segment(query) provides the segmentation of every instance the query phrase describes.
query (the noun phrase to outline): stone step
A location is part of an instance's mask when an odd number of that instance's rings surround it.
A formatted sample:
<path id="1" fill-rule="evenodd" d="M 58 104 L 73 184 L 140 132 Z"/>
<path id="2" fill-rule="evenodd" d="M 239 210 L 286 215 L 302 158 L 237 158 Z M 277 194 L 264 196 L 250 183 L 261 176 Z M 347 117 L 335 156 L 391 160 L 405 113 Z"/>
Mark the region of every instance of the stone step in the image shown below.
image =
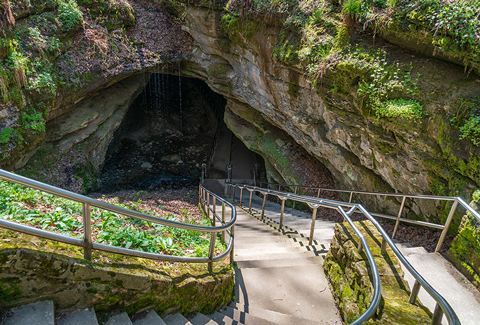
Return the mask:
<path id="1" fill-rule="evenodd" d="M 105 324 L 106 325 L 133 325 L 133 324 L 129 317 L 127 313 L 123 312 L 123 313 L 113 316 L 109 317 L 109 318 Z"/>
<path id="2" fill-rule="evenodd" d="M 174 313 L 176 314 L 171 314 L 163 318 L 164 322 L 168 325 L 192 325 L 192 324 L 189 320 L 179 313 Z"/>
<path id="3" fill-rule="evenodd" d="M 151 309 L 144 312 L 137 314 L 132 317 L 132 321 L 134 325 L 166 325 L 166 324 L 158 314 L 152 309 Z"/>
<path id="4" fill-rule="evenodd" d="M 239 322 L 233 320 L 233 319 L 226 315 L 219 312 L 216 312 L 208 316 L 218 324 L 221 325 L 234 325 L 238 324 Z M 239 323 L 241 324 L 243 324 L 244 323 Z"/>
<path id="5" fill-rule="evenodd" d="M 245 312 L 227 306 L 223 306 L 219 311 L 221 313 L 227 316 L 237 322 L 241 324 L 248 324 L 269 325 L 278 324 L 277 322 L 273 322 L 264 318 L 265 317 L 257 317 Z"/>
<path id="6" fill-rule="evenodd" d="M 31 324 L 40 325 L 52 325 L 55 323 L 54 312 L 54 305 L 53 301 L 49 300 L 42 301 L 33 303 L 19 307 L 13 308 L 7 311 L 7 313 L 2 325 L 33 325 Z"/>
<path id="7" fill-rule="evenodd" d="M 267 319 L 272 322 L 276 324 L 293 325 L 310 325 L 321 324 L 318 322 L 281 313 L 252 306 L 246 306 L 242 304 L 236 303 L 232 303 L 228 306 L 235 309 L 242 313 L 246 313 L 252 316 Z"/>
<path id="8" fill-rule="evenodd" d="M 93 308 L 87 308 L 85 309 L 81 309 L 65 313 L 59 314 L 56 318 L 56 325 L 75 325 L 79 324 L 90 325 L 98 325 L 97 317 Z"/>
<path id="9" fill-rule="evenodd" d="M 334 303 L 328 284 L 328 282 L 324 276 L 323 268 L 319 265 L 297 265 L 294 266 L 278 268 L 256 268 L 240 269 L 236 277 L 235 297 L 237 303 L 282 313 L 311 320 L 321 320 L 328 323 L 338 320 L 337 308 Z"/>
<path id="10" fill-rule="evenodd" d="M 241 244 L 243 245 L 247 243 L 252 244 L 274 243 L 286 243 L 286 239 L 280 236 L 267 236 L 269 237 L 264 236 L 246 235 L 241 233 L 237 233 L 235 239 L 236 241 L 235 246 L 237 246 Z"/>
<path id="11" fill-rule="evenodd" d="M 295 258 L 279 259 L 257 260 L 251 260 L 237 261 L 237 266 L 242 269 L 257 268 L 263 268 L 284 267 L 306 265 L 323 265 L 324 259 L 322 256 L 315 256 L 317 257 L 305 258 Z"/>
<path id="12" fill-rule="evenodd" d="M 287 259 L 292 258 L 292 252 L 279 252 L 275 253 L 263 252 L 247 252 L 248 255 L 241 254 L 242 252 L 235 251 L 234 261 L 238 262 L 242 261 L 263 260 L 272 260 Z M 295 252 L 299 256 L 303 256 L 304 258 L 308 258 L 315 257 L 315 253 L 306 251 L 304 252 Z"/>
<path id="13" fill-rule="evenodd" d="M 212 319 L 203 314 L 199 313 L 197 313 L 191 320 L 190 318 L 190 323 L 193 325 L 217 325 L 219 324 Z"/>
<path id="14" fill-rule="evenodd" d="M 297 247 L 292 246 L 290 243 L 284 242 L 282 243 L 275 243 L 253 244 L 246 244 L 238 243 L 235 247 L 235 251 L 240 254 L 244 254 L 249 255 L 247 254 L 253 253 L 252 254 L 260 252 L 275 253 L 296 253 L 302 251 Z"/>

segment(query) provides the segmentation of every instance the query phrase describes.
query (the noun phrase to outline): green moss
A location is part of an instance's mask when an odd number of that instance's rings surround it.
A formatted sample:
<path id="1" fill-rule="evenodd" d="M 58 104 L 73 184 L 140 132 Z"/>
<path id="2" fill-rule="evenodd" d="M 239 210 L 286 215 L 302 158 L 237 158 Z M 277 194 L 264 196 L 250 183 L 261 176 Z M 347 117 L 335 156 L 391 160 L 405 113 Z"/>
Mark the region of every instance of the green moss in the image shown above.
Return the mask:
<path id="1" fill-rule="evenodd" d="M 345 322 L 349 323 L 353 321 L 368 308 L 373 293 L 373 289 L 369 275 L 371 271 L 365 252 L 359 254 L 357 250 L 358 242 L 358 237 L 348 223 L 336 224 L 335 231 L 335 236 L 332 241 L 330 250 L 325 260 L 324 269 L 334 291 L 333 295 Z M 382 300 L 376 317 L 367 322 L 373 324 L 429 324 L 431 320 L 431 313 L 421 305 L 412 305 L 408 303 L 408 286 L 403 279 L 403 274 L 400 263 L 389 248 L 386 255 L 381 255 L 381 236 L 372 223 L 368 221 L 354 222 L 365 237 L 377 265 L 380 276 L 382 292 Z"/>
<path id="2" fill-rule="evenodd" d="M 232 71 L 232 67 L 230 65 L 224 64 L 212 64 L 208 66 L 207 70 L 208 74 L 213 76 L 216 77 L 223 76 L 227 74 L 228 72 Z"/>
<path id="3" fill-rule="evenodd" d="M 292 97 L 294 98 L 298 98 L 299 94 L 298 89 L 298 87 L 296 83 L 290 83 L 289 86 L 287 93 Z"/>
<path id="4" fill-rule="evenodd" d="M 251 40 L 255 34 L 259 33 L 263 28 L 262 24 L 256 20 L 250 19 L 242 18 L 234 14 L 228 14 L 223 15 L 221 19 L 221 26 L 225 31 L 232 42 L 241 45 Z"/>
<path id="5" fill-rule="evenodd" d="M 15 279 L 11 279 L 5 278 L 4 279 L 0 279 L 0 302 L 6 302 L 12 301 L 18 299 L 22 296 L 22 292 L 20 287 L 18 284 L 19 281 Z M 0 303 L 0 307 L 2 307 L 2 304 Z"/>

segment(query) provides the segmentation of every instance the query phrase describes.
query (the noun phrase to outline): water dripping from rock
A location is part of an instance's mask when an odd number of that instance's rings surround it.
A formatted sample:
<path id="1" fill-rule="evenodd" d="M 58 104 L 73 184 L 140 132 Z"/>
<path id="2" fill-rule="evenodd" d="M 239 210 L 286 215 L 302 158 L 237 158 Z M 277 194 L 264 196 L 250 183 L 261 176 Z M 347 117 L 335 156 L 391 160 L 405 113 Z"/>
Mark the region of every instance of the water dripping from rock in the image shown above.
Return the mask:
<path id="1" fill-rule="evenodd" d="M 181 67 L 179 64 L 178 71 L 173 71 L 174 75 L 168 74 L 161 74 L 158 68 L 152 74 L 144 91 L 135 99 L 121 125 L 115 134 L 114 139 L 108 150 L 106 162 L 100 176 L 102 191 L 106 192 L 122 189 L 155 189 L 168 186 L 179 187 L 198 183 L 202 164 L 207 162 L 211 154 L 218 124 L 222 117 L 226 101 L 223 97 L 212 92 L 205 83 L 199 80 L 181 77 Z"/>

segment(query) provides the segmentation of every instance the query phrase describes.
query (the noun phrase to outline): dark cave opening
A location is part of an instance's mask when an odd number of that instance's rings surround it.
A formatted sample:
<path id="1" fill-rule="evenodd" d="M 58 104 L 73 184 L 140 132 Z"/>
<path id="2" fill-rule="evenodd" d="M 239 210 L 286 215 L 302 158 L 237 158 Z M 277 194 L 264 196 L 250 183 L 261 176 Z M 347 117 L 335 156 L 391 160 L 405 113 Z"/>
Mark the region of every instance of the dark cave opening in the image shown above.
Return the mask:
<path id="1" fill-rule="evenodd" d="M 247 149 L 243 143 L 234 136 L 223 121 L 226 102 L 224 97 L 214 92 L 202 80 L 167 74 L 153 73 L 143 91 L 134 101 L 116 132 L 113 140 L 109 147 L 106 160 L 100 174 L 100 188 L 103 193 L 122 189 L 142 189 L 149 190 L 165 187 L 181 187 L 198 183 L 203 163 L 209 166 L 209 177 L 224 178 L 226 165 L 230 164 L 232 159 L 232 150 L 239 151 L 245 156 L 243 170 L 235 169 L 239 178 L 250 178 L 255 164 L 264 165 L 262 158 Z"/>

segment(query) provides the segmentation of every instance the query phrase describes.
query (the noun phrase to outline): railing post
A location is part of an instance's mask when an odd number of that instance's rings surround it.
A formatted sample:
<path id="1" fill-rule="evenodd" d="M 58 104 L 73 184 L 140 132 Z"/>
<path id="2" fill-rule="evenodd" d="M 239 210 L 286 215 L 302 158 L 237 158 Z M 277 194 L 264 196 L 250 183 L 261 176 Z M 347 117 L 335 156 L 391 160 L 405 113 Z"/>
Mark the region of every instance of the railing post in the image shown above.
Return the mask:
<path id="1" fill-rule="evenodd" d="M 263 200 L 262 209 L 261 218 L 263 219 L 264 217 L 265 207 L 267 194 L 263 193 L 262 193 L 264 196 Z"/>
<path id="2" fill-rule="evenodd" d="M 210 206 L 210 199 L 208 191 L 206 194 L 206 204 L 207 214 L 207 218 L 210 219 L 210 209 L 209 204 Z"/>
<path id="3" fill-rule="evenodd" d="M 212 203 L 213 213 L 212 217 L 213 221 L 213 225 L 215 228 L 216 224 L 216 197 L 214 196 L 212 196 L 213 201 Z"/>
<path id="4" fill-rule="evenodd" d="M 199 187 L 199 193 L 198 191 L 199 204 L 202 208 L 203 207 L 201 198 L 202 188 L 200 184 Z"/>
<path id="5" fill-rule="evenodd" d="M 283 225 L 284 208 L 285 206 L 285 199 L 281 199 L 282 202 L 281 207 L 281 211 L 280 222 L 279 229 L 282 229 Z"/>
<path id="6" fill-rule="evenodd" d="M 222 201 L 222 225 L 226 224 L 225 223 L 225 202 Z M 225 243 L 226 232 L 225 229 L 222 233 L 222 242 Z"/>
<path id="7" fill-rule="evenodd" d="M 434 325 L 440 325 L 443 315 L 443 311 L 439 305 L 438 302 L 435 307 L 435 309 L 433 315 L 431 324 Z"/>
<path id="8" fill-rule="evenodd" d="M 320 195 L 320 191 L 322 190 L 318 189 L 317 196 L 319 199 Z"/>
<path id="9" fill-rule="evenodd" d="M 213 258 L 215 246 L 216 234 L 214 231 L 211 235 L 209 251 L 209 259 L 210 261 L 208 263 L 208 270 L 211 274 L 213 271 Z"/>
<path id="10" fill-rule="evenodd" d="M 295 206 L 296 202 L 294 199 L 293 202 L 292 208 L 295 209 Z M 296 185 L 295 188 L 294 193 L 297 194 L 298 188 Z"/>
<path id="11" fill-rule="evenodd" d="M 235 242 L 234 241 L 234 237 L 235 225 L 234 225 L 230 228 L 231 230 L 231 237 L 233 242 L 232 243 L 232 248 L 230 252 L 230 263 L 233 264 L 234 262 L 234 246 Z M 233 212 L 232 213 L 233 215 Z"/>
<path id="12" fill-rule="evenodd" d="M 350 191 L 349 203 L 352 203 L 353 195 L 355 193 L 351 192 Z"/>
<path id="13" fill-rule="evenodd" d="M 248 191 L 250 192 L 249 205 L 249 213 L 251 213 L 251 209 L 252 201 L 253 191 Z"/>
<path id="14" fill-rule="evenodd" d="M 397 216 L 396 222 L 393 233 L 391 238 L 394 239 L 395 236 L 398 229 L 398 227 L 400 222 L 400 218 L 403 212 L 406 199 L 406 196 L 403 196 L 402 202 Z"/>
<path id="15" fill-rule="evenodd" d="M 204 212 L 206 212 L 206 207 L 205 196 L 206 198 L 205 194 L 205 191 L 202 187 L 202 204 Z"/>
<path id="16" fill-rule="evenodd" d="M 409 303 L 414 305 L 417 298 L 419 291 L 421 287 L 421 285 L 419 281 L 417 280 L 416 279 L 409 298 Z"/>
<path id="17" fill-rule="evenodd" d="M 387 242 L 384 237 L 383 239 L 382 237 L 381 250 L 381 254 L 384 255 L 387 253 Z"/>
<path id="18" fill-rule="evenodd" d="M 441 248 L 442 246 L 447 233 L 452 220 L 459 201 L 455 200 L 450 211 L 445 224 L 445 228 L 443 230 L 439 239 L 439 241 L 436 247 L 435 252 L 438 252 Z"/>
<path id="19" fill-rule="evenodd" d="M 314 232 L 315 227 L 315 223 L 318 207 L 315 207 L 313 211 L 312 218 L 311 228 L 310 233 L 309 242 L 309 246 L 311 246 L 312 245 Z"/>
<path id="20" fill-rule="evenodd" d="M 83 228 L 84 226 L 84 258 L 87 260 L 91 261 L 92 247 L 91 225 L 91 221 L 90 204 L 86 203 L 83 203 L 82 206 Z"/>
<path id="21" fill-rule="evenodd" d="M 243 186 L 242 188 L 241 186 L 240 191 L 239 206 L 242 206 L 242 202 L 243 190 Z"/>

